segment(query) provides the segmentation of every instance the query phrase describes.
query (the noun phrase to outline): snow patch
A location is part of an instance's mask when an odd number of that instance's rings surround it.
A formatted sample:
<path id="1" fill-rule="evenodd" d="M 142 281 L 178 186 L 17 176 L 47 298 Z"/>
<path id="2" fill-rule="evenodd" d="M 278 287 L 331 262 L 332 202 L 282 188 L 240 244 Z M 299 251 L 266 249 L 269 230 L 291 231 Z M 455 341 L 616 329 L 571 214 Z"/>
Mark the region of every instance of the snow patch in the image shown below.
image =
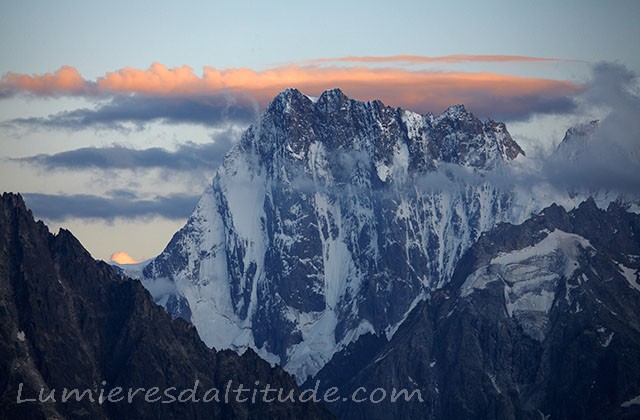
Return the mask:
<path id="1" fill-rule="evenodd" d="M 574 314 L 582 312 L 584 310 L 581 307 L 579 302 L 576 302 L 575 310 L 573 312 Z"/>
<path id="2" fill-rule="evenodd" d="M 544 239 L 536 244 L 526 248 L 498 256 L 491 261 L 491 264 L 512 265 L 517 265 L 524 261 L 544 261 L 545 257 L 560 251 L 566 258 L 563 265 L 564 269 L 563 276 L 568 279 L 573 273 L 578 264 L 576 258 L 580 253 L 580 249 L 593 248 L 588 240 L 578 235 L 567 233 L 557 229 L 548 234 Z"/>
<path id="3" fill-rule="evenodd" d="M 389 350 L 381 355 L 382 356 L 378 356 L 374 361 L 373 364 L 375 364 L 385 359 L 390 353 L 394 351 L 393 347 L 391 350 Z"/>
<path id="4" fill-rule="evenodd" d="M 295 375 L 298 384 L 303 383 L 308 377 L 316 374 L 330 359 L 336 350 L 335 329 L 338 322 L 337 316 L 333 310 L 325 310 L 315 319 L 312 322 L 301 327 L 302 341 L 288 348 L 287 353 L 288 362 L 283 366 L 286 371 Z"/>
<path id="5" fill-rule="evenodd" d="M 636 203 L 633 203 L 625 210 L 630 213 L 640 214 L 640 205 Z"/>
<path id="6" fill-rule="evenodd" d="M 382 162 L 378 162 L 377 164 L 376 162 L 376 170 L 378 177 L 382 182 L 386 182 L 386 181 L 389 176 L 391 172 L 391 168 L 383 163 Z"/>
<path id="7" fill-rule="evenodd" d="M 26 340 L 26 336 L 24 332 L 25 331 L 19 331 L 17 332 L 16 337 L 19 341 L 24 342 Z"/>
<path id="8" fill-rule="evenodd" d="M 133 279 L 138 279 L 138 280 L 143 278 L 143 271 L 146 266 L 153 260 L 149 259 L 139 263 L 131 264 L 120 264 L 113 262 L 109 263 L 122 269 L 127 276 Z"/>
<path id="9" fill-rule="evenodd" d="M 394 180 L 401 182 L 405 181 L 407 177 L 408 173 L 409 163 L 409 151 L 406 143 L 402 142 L 398 142 L 394 150 L 393 163 L 393 169 L 392 169 Z"/>
<path id="10" fill-rule="evenodd" d="M 622 264 L 616 262 L 617 266 L 631 288 L 640 291 L 640 285 L 638 282 L 638 270 L 636 270 L 629 268 Z"/>
<path id="11" fill-rule="evenodd" d="M 577 259 L 582 249 L 592 248 L 588 240 L 580 236 L 559 230 L 555 230 L 537 243 L 528 247 L 499 255 L 491 260 L 489 264 L 478 269 L 467 278 L 461 289 L 461 297 L 470 296 L 476 290 L 484 289 L 491 283 L 500 282 L 504 288 L 505 310 L 510 317 L 515 317 L 528 335 L 539 340 L 543 339 L 548 315 L 554 301 L 557 287 L 561 278 L 570 279 L 578 265 Z"/>
<path id="12" fill-rule="evenodd" d="M 608 347 L 612 341 L 613 338 L 615 333 L 613 332 L 611 332 L 602 345 L 602 347 Z"/>
<path id="13" fill-rule="evenodd" d="M 487 373 L 487 374 L 489 378 L 490 379 L 495 391 L 499 394 L 502 394 L 502 392 L 500 388 L 498 386 L 496 382 L 496 378 L 495 374 L 491 374 Z"/>
<path id="14" fill-rule="evenodd" d="M 405 321 L 409 315 L 417 305 L 420 302 L 425 300 L 429 297 L 426 292 L 422 292 L 422 293 L 415 297 L 401 320 L 394 325 L 388 327 L 385 331 L 385 336 L 389 342 L 395 334 L 399 328 Z"/>
<path id="15" fill-rule="evenodd" d="M 621 404 L 621 407 L 624 408 L 628 408 L 634 405 L 640 405 L 640 395 L 637 396 Z"/>
<path id="16" fill-rule="evenodd" d="M 525 309 L 548 311 L 551 304 L 548 300 L 548 292 L 555 293 L 555 284 L 560 277 L 570 278 L 578 265 L 577 258 L 581 249 L 592 248 L 588 240 L 580 236 L 559 230 L 554 230 L 538 243 L 523 249 L 501 254 L 491 260 L 489 264 L 478 269 L 467 278 L 462 287 L 462 297 L 468 296 L 475 290 L 486 288 L 488 284 L 497 281 L 502 281 L 512 297 L 516 297 L 522 304 L 516 309 Z"/>

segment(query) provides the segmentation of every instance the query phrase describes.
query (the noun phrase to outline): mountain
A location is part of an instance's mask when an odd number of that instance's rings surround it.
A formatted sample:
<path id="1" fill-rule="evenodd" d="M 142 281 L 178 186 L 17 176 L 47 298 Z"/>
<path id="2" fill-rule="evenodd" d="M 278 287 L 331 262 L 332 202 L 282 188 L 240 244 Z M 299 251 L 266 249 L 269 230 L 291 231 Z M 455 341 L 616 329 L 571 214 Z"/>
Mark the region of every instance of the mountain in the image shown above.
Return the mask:
<path id="1" fill-rule="evenodd" d="M 520 222 L 530 215 L 533 209 L 514 203 L 514 194 L 485 175 L 498 172 L 524 153 L 501 122 L 479 120 L 459 104 L 448 109 L 440 116 L 423 115 L 385 106 L 380 101 L 360 102 L 348 98 L 338 89 L 327 91 L 315 100 L 292 88 L 280 93 L 228 154 L 185 226 L 173 237 L 164 251 L 144 268 L 142 282 L 172 315 L 191 321 L 206 344 L 216 348 L 227 348 L 242 352 L 250 347 L 271 363 L 279 363 L 300 382 L 318 372 L 334 354 L 367 333 L 391 338 L 410 310 L 448 282 L 462 253 L 484 232 L 502 221 Z"/>
<path id="2" fill-rule="evenodd" d="M 566 197 L 581 197 L 580 202 L 590 196 L 604 209 L 611 201 L 615 201 L 633 212 L 640 213 L 640 185 L 637 174 L 640 173 L 640 154 L 636 133 L 628 128 L 620 119 L 628 118 L 623 111 L 622 116 L 614 112 L 602 121 L 596 120 L 574 126 L 567 130 L 566 134 L 554 153 L 546 161 L 541 170 L 550 182 L 566 192 Z"/>
<path id="3" fill-rule="evenodd" d="M 600 209 L 589 199 L 570 212 L 554 204 L 520 225 L 502 224 L 479 238 L 459 261 L 450 283 L 433 294 L 430 300 L 419 303 L 389 342 L 366 337 L 366 343 L 356 342 L 335 356 L 311 382 L 320 381 L 323 388 L 337 385 L 345 396 L 359 388 L 407 388 L 421 391 L 425 403 L 392 404 L 388 399 L 376 404 L 338 401 L 333 408 L 344 419 L 449 418 L 480 419 L 631 419 L 640 418 L 640 224 L 640 216 L 626 211 L 614 202 L 607 210 Z"/>
<path id="4" fill-rule="evenodd" d="M 600 123 L 599 120 L 592 120 L 590 122 L 576 125 L 568 129 L 554 154 L 554 159 L 569 161 L 574 161 L 578 160 L 581 154 L 585 153 Z"/>
<path id="5" fill-rule="evenodd" d="M 67 419 L 223 418 L 244 419 L 273 418 L 286 419 L 331 417 L 319 406 L 288 401 L 267 403 L 258 398 L 256 404 L 236 400 L 232 394 L 228 404 L 224 400 L 225 387 L 231 381 L 230 391 L 241 385 L 249 389 L 261 389 L 267 384 L 286 395 L 297 387 L 291 377 L 278 368 L 272 368 L 249 349 L 242 357 L 233 352 L 210 350 L 199 338 L 193 326 L 181 320 L 174 320 L 160 307 L 154 304 L 150 295 L 139 282 L 123 277 L 104 262 L 95 261 L 70 232 L 62 229 L 53 236 L 42 222 L 36 222 L 19 195 L 5 193 L 0 198 L 0 419 Z M 215 389 L 220 391 L 219 402 L 192 402 L 187 392 L 180 403 L 182 391 L 194 389 L 198 400 L 215 397 Z M 74 388 L 80 393 L 64 403 L 64 392 Z M 130 404 L 128 398 L 132 389 L 135 393 Z"/>

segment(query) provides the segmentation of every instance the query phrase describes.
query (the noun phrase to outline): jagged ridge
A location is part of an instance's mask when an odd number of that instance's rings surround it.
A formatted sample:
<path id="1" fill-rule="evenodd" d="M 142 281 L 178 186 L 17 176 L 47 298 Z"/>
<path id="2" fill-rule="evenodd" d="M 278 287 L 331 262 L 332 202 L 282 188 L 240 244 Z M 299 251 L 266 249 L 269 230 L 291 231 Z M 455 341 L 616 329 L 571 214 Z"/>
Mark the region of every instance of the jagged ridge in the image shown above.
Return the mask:
<path id="1" fill-rule="evenodd" d="M 510 418 L 533 419 L 541 418 L 630 419 L 640 416 L 640 364 L 636 356 L 640 351 L 640 216 L 627 212 L 615 203 L 606 210 L 598 209 L 592 199 L 569 212 L 555 204 L 519 226 L 504 224 L 482 236 L 460 260 L 451 283 L 417 306 L 390 342 L 368 340 L 366 349 L 355 343 L 329 363 L 317 376 L 324 387 L 338 386 L 346 396 L 358 387 L 406 388 L 419 390 L 426 401 L 422 404 L 393 404 L 386 401 L 379 404 L 339 402 L 333 408 L 343 418 L 370 418 L 383 419 L 406 418 Z M 344 364 L 353 369 L 348 376 L 341 375 Z"/>
<path id="2" fill-rule="evenodd" d="M 273 369 L 250 350 L 241 357 L 230 351 L 216 352 L 205 347 L 192 326 L 181 320 L 174 320 L 161 308 L 154 304 L 149 294 L 138 281 L 122 278 L 106 263 L 94 260 L 71 233 L 63 229 L 53 236 L 42 222 L 36 223 L 19 195 L 5 193 L 0 198 L 0 418 L 23 419 L 59 418 L 124 419 L 157 418 L 282 418 L 331 418 L 322 408 L 314 404 L 250 402 L 242 403 L 231 398 L 229 404 L 212 401 L 208 403 L 149 403 L 140 394 L 128 404 L 127 399 L 115 402 L 130 389 L 159 387 L 162 399 L 164 390 L 173 387 L 178 390 L 190 389 L 199 380 L 198 400 L 202 400 L 204 391 L 213 388 L 223 390 L 228 380 L 251 388 L 257 382 L 285 390 L 296 389 L 293 380 L 278 368 Z M 68 402 L 61 401 L 63 388 L 94 391 L 93 402 L 86 395 L 79 401 L 72 397 Z M 97 389 L 104 389 L 105 398 L 115 386 L 125 390 L 113 400 L 99 403 Z M 55 400 L 23 402 L 16 401 L 22 388 L 21 400 L 37 398 L 41 389 L 46 397 L 54 392 Z"/>

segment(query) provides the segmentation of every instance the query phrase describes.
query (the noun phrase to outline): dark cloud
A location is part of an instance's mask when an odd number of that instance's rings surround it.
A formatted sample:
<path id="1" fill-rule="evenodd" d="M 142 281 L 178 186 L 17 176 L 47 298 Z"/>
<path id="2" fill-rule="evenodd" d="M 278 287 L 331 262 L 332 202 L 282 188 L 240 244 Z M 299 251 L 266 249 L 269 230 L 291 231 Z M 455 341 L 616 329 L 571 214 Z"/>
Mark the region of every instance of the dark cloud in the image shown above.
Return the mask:
<path id="1" fill-rule="evenodd" d="M 480 176 L 474 172 L 469 172 L 456 165 L 441 165 L 441 171 L 427 174 L 417 180 L 419 186 L 430 191 L 458 190 L 468 185 L 477 185 L 486 182 L 504 191 L 520 191 L 526 194 L 535 190 L 544 192 L 550 197 L 602 195 L 608 192 L 608 198 L 613 199 L 620 195 L 631 201 L 640 200 L 640 97 L 638 93 L 638 76 L 622 65 L 611 63 L 601 63 L 593 66 L 591 79 L 585 86 L 584 92 L 573 101 L 574 115 L 601 114 L 602 118 L 598 122 L 579 124 L 572 128 L 572 133 L 549 155 L 540 155 L 535 158 L 499 167 Z"/>
<path id="2" fill-rule="evenodd" d="M 52 221 L 61 221 L 71 219 L 100 219 L 108 221 L 112 221 L 118 218 L 131 219 L 138 219 L 156 217 L 163 217 L 169 219 L 186 219 L 192 212 L 200 196 L 177 194 L 156 197 L 152 199 L 133 199 L 129 193 L 122 196 L 102 196 L 82 194 L 68 195 L 59 195 L 35 193 L 23 194 L 25 201 L 36 217 Z"/>
<path id="3" fill-rule="evenodd" d="M 138 194 L 134 191 L 129 189 L 112 189 L 105 192 L 105 194 L 109 197 L 123 199 L 127 199 L 134 200 L 138 198 Z"/>
<path id="4" fill-rule="evenodd" d="M 13 161 L 39 166 L 49 170 L 63 169 L 68 170 L 97 169 L 105 170 L 118 169 L 135 170 L 156 168 L 177 171 L 188 171 L 211 170 L 216 169 L 235 141 L 234 132 L 229 131 L 220 135 L 215 136 L 215 141 L 204 144 L 197 144 L 189 141 L 179 145 L 177 149 L 173 151 L 157 147 L 139 150 L 119 145 L 115 145 L 107 147 L 87 147 L 48 155 L 44 154 L 14 159 Z"/>
<path id="5" fill-rule="evenodd" d="M 247 96 L 220 94 L 211 95 L 180 97 L 162 97 L 141 95 L 117 96 L 105 103 L 100 103 L 94 109 L 84 108 L 61 112 L 44 117 L 17 118 L 5 122 L 2 126 L 17 128 L 30 128 L 80 130 L 88 128 L 126 130 L 129 124 L 141 129 L 146 123 L 157 121 L 168 123 L 187 123 L 214 127 L 227 124 L 238 125 L 248 125 L 255 119 L 258 113 L 258 105 L 252 99 Z"/>
<path id="6" fill-rule="evenodd" d="M 612 190 L 640 197 L 640 98 L 637 91 L 638 76 L 622 65 L 610 63 L 601 63 L 594 66 L 593 76 L 581 98 L 582 111 L 599 110 L 607 115 L 586 135 L 570 137 L 543 165 L 543 175 L 552 183 L 569 189 L 585 191 Z M 585 131 L 587 124 L 578 130 Z"/>
<path id="7" fill-rule="evenodd" d="M 470 99 L 467 107 L 483 118 L 490 118 L 507 122 L 524 121 L 529 120 L 532 116 L 537 115 L 553 114 L 558 115 L 565 115 L 573 113 L 577 110 L 578 105 L 574 97 L 566 96 L 551 97 L 539 96 L 525 96 L 521 97 L 490 98 L 488 97 Z"/>

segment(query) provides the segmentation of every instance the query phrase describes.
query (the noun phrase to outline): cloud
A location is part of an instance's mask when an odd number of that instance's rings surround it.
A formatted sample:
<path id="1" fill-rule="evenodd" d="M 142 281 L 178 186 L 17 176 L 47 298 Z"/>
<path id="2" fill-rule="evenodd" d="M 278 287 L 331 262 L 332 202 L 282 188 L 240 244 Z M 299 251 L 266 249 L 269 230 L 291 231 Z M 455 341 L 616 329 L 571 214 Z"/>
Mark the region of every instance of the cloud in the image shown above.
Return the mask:
<path id="1" fill-rule="evenodd" d="M 107 103 L 98 105 L 95 109 L 83 108 L 70 111 L 65 111 L 44 117 L 19 118 L 6 121 L 2 125 L 6 127 L 54 128 L 59 129 L 78 130 L 88 128 L 126 130 L 129 122 L 138 128 L 142 128 L 147 122 L 158 121 L 169 123 L 183 123 L 198 124 L 206 126 L 218 126 L 226 124 L 232 124 L 246 126 L 256 118 L 258 111 L 257 103 L 249 98 L 238 95 L 234 97 L 226 94 L 211 94 L 204 96 L 180 97 L 117 96 L 113 98 Z"/>
<path id="2" fill-rule="evenodd" d="M 36 95 L 45 96 L 72 95 L 82 95 L 89 94 L 95 90 L 93 84 L 85 80 L 75 68 L 71 66 L 64 66 L 53 73 L 47 73 L 40 75 L 28 75 L 10 72 L 4 75 L 0 82 L 0 98 L 9 96 L 24 92 L 28 92 Z"/>
<path id="3" fill-rule="evenodd" d="M 640 131 L 640 98 L 637 92 L 637 75 L 620 65 L 605 63 L 594 66 L 592 79 L 586 84 L 577 104 L 579 111 L 596 109 L 606 111 L 598 125 L 586 141 L 567 143 L 576 153 L 565 155 L 562 149 L 548 157 L 537 157 L 535 161 L 524 159 L 482 174 L 454 165 L 441 165 L 442 171 L 427 174 L 412 181 L 411 188 L 415 185 L 429 191 L 463 191 L 468 186 L 487 183 L 505 191 L 521 191 L 524 199 L 531 199 L 537 191 L 541 193 L 540 199 L 554 201 L 568 197 L 567 191 L 576 192 L 579 196 L 605 190 L 627 194 L 636 201 L 640 196 L 640 141 L 637 136 Z M 79 194 L 75 195 L 25 194 L 25 199 L 37 216 L 55 221 L 75 218 L 113 220 L 117 218 L 133 219 L 159 216 L 171 219 L 184 219 L 189 216 L 199 197 L 195 195 L 170 195 L 147 199 L 129 190 L 109 190 L 105 196 Z M 187 143 L 172 151 L 157 148 L 137 150 L 116 146 L 104 148 L 86 148 L 50 155 L 41 155 L 23 158 L 24 162 L 40 165 L 48 169 L 115 169 L 160 168 L 182 171 L 198 168 L 211 168 L 210 162 L 218 162 L 231 143 L 221 139 L 219 144 L 200 145 Z M 343 155 L 339 155 L 332 161 L 348 174 L 358 169 L 362 157 L 356 151 Z M 301 175 L 291 185 L 302 190 L 315 187 Z"/>
<path id="4" fill-rule="evenodd" d="M 600 63 L 594 66 L 592 78 L 586 86 L 584 94 L 580 96 L 580 111 L 592 113 L 594 109 L 605 115 L 598 123 L 586 124 L 577 129 L 584 135 L 574 135 L 560 145 L 557 152 L 543 163 L 543 172 L 548 181 L 561 187 L 576 190 L 596 191 L 604 189 L 617 191 L 640 198 L 640 118 L 640 97 L 637 90 L 638 76 L 622 65 L 611 63 Z"/>
<path id="5" fill-rule="evenodd" d="M 308 94 L 316 96 L 328 89 L 339 87 L 352 98 L 363 100 L 379 99 L 389 105 L 401 107 L 423 113 L 430 112 L 439 113 L 452 104 L 463 103 L 477 115 L 512 120 L 525 120 L 535 113 L 568 113 L 574 109 L 572 98 L 583 90 L 581 86 L 569 81 L 504 75 L 495 73 L 445 72 L 427 70 L 411 71 L 401 68 L 370 68 L 366 66 L 292 65 L 261 71 L 244 68 L 224 69 L 205 67 L 200 77 L 188 66 L 169 68 L 155 62 L 148 70 L 126 68 L 107 73 L 94 81 L 70 84 L 47 82 L 52 78 L 51 74 L 40 76 L 5 75 L 0 82 L 0 92 L 14 94 L 25 93 L 43 96 L 60 95 L 75 95 L 82 91 L 112 97 L 112 101 L 93 110 L 84 109 L 57 114 L 46 119 L 32 119 L 12 120 L 13 124 L 38 124 L 71 128 L 127 121 L 135 123 L 159 119 L 171 122 L 181 121 L 212 125 L 219 124 L 218 111 L 225 119 L 247 121 L 257 112 L 251 97 L 262 108 L 279 92 L 288 87 L 295 87 Z M 505 56 L 483 56 L 482 60 L 506 60 Z M 459 59 L 474 60 L 476 56 L 449 56 Z M 520 56 L 520 60 L 537 60 Z"/>
<path id="6" fill-rule="evenodd" d="M 124 199 L 128 199 L 133 200 L 138 198 L 138 194 L 134 191 L 129 189 L 113 189 L 106 191 L 106 195 L 110 197 Z"/>
<path id="7" fill-rule="evenodd" d="M 95 169 L 106 170 L 116 169 L 129 170 L 145 170 L 153 168 L 175 171 L 191 171 L 214 170 L 218 167 L 235 141 L 234 137 L 228 132 L 223 135 L 216 136 L 216 140 L 205 144 L 186 142 L 179 145 L 177 149 L 172 151 L 157 147 L 139 150 L 119 145 L 115 145 L 107 147 L 87 147 L 51 154 L 41 154 L 12 160 L 22 163 L 39 166 L 47 170 L 91 170 Z"/>
<path id="8" fill-rule="evenodd" d="M 108 72 L 105 76 L 98 78 L 97 85 L 100 90 L 106 92 L 115 92 L 157 94 L 182 96 L 188 94 L 193 94 L 202 93 L 205 89 L 205 81 L 194 73 L 192 68 L 188 66 L 175 67 L 170 69 L 159 63 L 153 63 L 148 70 L 142 70 L 129 67 L 112 72 Z M 219 88 L 215 88 L 214 91 L 219 91 Z"/>
<path id="9" fill-rule="evenodd" d="M 123 251 L 117 251 L 111 255 L 110 260 L 115 263 L 120 264 L 136 264 L 140 262 L 140 260 L 135 259 Z"/>
<path id="10" fill-rule="evenodd" d="M 146 289 L 150 292 L 156 302 L 161 300 L 165 296 L 169 295 L 169 296 L 178 294 L 177 290 L 176 283 L 168 278 L 160 277 L 158 278 L 152 278 L 154 279 L 145 278 L 141 279 L 142 283 Z"/>
<path id="11" fill-rule="evenodd" d="M 452 104 L 463 103 L 477 115 L 513 119 L 527 119 L 532 113 L 549 112 L 570 112 L 574 109 L 571 97 L 580 92 L 581 87 L 571 82 L 536 78 L 529 78 L 488 73 L 409 71 L 402 69 L 373 69 L 365 67 L 304 67 L 291 66 L 269 71 L 259 72 L 244 70 L 221 72 L 205 68 L 205 77 L 224 80 L 231 91 L 244 89 L 252 94 L 261 104 L 266 104 L 278 91 L 293 86 L 310 95 L 318 96 L 326 89 L 339 87 L 350 97 L 361 100 L 379 99 L 388 104 L 423 113 L 429 112 L 440 113 Z"/>
<path id="12" fill-rule="evenodd" d="M 32 193 L 23 194 L 27 204 L 36 217 L 57 222 L 72 219 L 101 219 L 109 222 L 118 218 L 129 219 L 137 219 L 159 217 L 176 220 L 186 219 L 192 212 L 199 198 L 199 195 L 174 194 L 165 196 L 159 196 L 152 199 L 132 199 L 128 197 L 107 197 L 85 194 L 63 195 Z"/>
<path id="13" fill-rule="evenodd" d="M 620 196 L 629 201 L 640 202 L 640 117 L 640 96 L 638 92 L 638 75 L 621 65 L 612 63 L 600 63 L 593 66 L 591 79 L 586 83 L 584 92 L 575 99 L 577 115 L 589 115 L 595 112 L 601 115 L 600 121 L 575 125 L 559 147 L 547 155 L 538 155 L 534 159 L 523 158 L 480 175 L 455 165 L 440 164 L 441 171 L 426 174 L 416 179 L 416 185 L 429 191 L 459 191 L 467 186 L 487 183 L 504 191 L 518 192 L 525 201 L 533 196 L 550 204 L 555 200 L 583 199 L 591 195 L 596 195 L 604 205 Z"/>
<path id="14" fill-rule="evenodd" d="M 391 63 L 395 62 L 416 64 L 427 63 L 446 63 L 453 64 L 471 62 L 493 63 L 514 62 L 575 62 L 576 60 L 563 59 L 557 58 L 547 58 L 526 56 L 510 55 L 482 55 L 456 54 L 454 55 L 440 56 L 436 57 L 412 55 L 374 56 L 351 56 L 335 58 L 325 58 L 308 60 L 311 63 L 334 62 L 367 63 Z"/>

